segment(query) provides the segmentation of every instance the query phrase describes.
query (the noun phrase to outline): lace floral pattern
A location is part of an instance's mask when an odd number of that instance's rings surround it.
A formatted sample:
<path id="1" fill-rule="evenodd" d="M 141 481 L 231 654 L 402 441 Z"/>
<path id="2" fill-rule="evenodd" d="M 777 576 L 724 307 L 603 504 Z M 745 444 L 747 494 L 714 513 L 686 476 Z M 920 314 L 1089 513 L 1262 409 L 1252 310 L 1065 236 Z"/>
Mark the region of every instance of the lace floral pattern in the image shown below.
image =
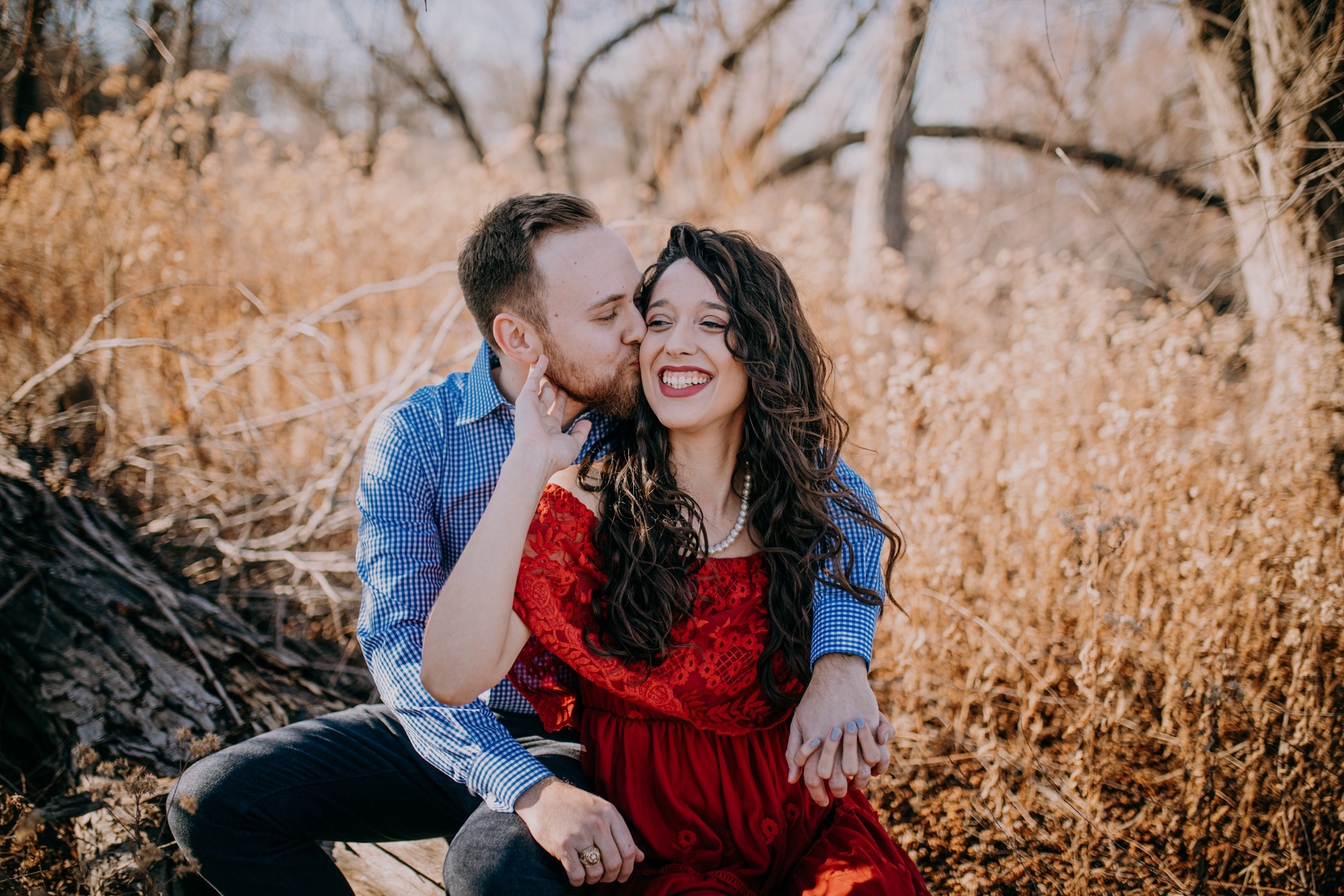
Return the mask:
<path id="1" fill-rule="evenodd" d="M 759 555 L 737 558 L 710 558 L 695 579 L 700 602 L 698 614 L 673 628 L 673 636 L 680 644 L 661 665 L 651 669 L 596 654 L 586 641 L 595 630 L 592 605 L 606 587 L 591 536 L 597 519 L 574 495 L 556 486 L 548 486 L 530 531 L 516 587 L 514 609 L 534 633 L 509 677 L 533 704 L 549 730 L 579 724 L 578 679 L 583 679 L 624 700 L 632 717 L 675 718 L 723 734 L 739 734 L 776 725 L 787 716 L 787 710 L 768 703 L 756 682 L 756 665 L 764 648 L 768 620 L 761 600 L 768 577 Z M 781 659 L 775 670 L 785 672 Z"/>

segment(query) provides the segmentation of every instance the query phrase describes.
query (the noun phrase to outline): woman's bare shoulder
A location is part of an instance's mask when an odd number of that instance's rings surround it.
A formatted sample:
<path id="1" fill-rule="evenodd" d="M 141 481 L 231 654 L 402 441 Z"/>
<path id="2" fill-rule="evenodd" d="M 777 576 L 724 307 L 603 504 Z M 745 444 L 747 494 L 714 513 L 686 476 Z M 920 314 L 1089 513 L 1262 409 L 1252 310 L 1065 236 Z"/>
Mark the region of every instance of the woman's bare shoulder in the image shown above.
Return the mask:
<path id="1" fill-rule="evenodd" d="M 596 515 L 599 509 L 599 498 L 598 494 L 583 487 L 579 477 L 580 465 L 574 465 L 558 472 L 550 478 L 549 483 L 561 487 L 573 495 L 591 511 Z M 591 472 L 587 481 L 591 485 L 596 485 L 595 477 Z M 596 472 L 601 470 L 601 464 L 600 460 L 594 467 Z"/>

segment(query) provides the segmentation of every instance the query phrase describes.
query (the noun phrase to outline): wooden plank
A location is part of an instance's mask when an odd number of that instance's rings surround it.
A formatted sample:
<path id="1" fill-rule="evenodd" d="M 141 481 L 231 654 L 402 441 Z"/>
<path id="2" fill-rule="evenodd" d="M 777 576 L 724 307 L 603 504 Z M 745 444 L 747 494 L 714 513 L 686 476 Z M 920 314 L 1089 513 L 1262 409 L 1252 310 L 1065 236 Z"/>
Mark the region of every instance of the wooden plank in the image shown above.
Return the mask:
<path id="1" fill-rule="evenodd" d="M 447 842 L 441 839 L 397 843 L 337 843 L 333 850 L 333 857 L 357 896 L 383 896 L 388 893 L 397 896 L 443 896 L 442 869 L 447 852 Z"/>

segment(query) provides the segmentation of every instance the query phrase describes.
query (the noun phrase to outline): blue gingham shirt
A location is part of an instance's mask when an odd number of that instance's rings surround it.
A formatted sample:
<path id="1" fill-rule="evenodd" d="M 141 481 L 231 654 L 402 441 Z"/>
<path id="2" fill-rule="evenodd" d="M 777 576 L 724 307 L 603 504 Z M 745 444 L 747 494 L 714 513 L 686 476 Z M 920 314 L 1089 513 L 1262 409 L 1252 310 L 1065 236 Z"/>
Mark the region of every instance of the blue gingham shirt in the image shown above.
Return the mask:
<path id="1" fill-rule="evenodd" d="M 514 409 L 497 388 L 490 371 L 498 362 L 484 341 L 469 372 L 449 375 L 441 384 L 424 387 L 383 413 L 374 426 L 365 453 L 357 500 L 361 512 L 356 565 L 365 589 L 357 630 L 360 643 L 383 700 L 393 709 L 418 752 L 430 763 L 483 798 L 495 811 L 511 811 L 517 798 L 551 773 L 513 738 L 491 710 L 532 713 L 532 706 L 505 680 L 468 706 L 452 707 L 435 702 L 420 682 L 423 638 L 427 617 L 449 573 L 485 510 L 514 438 Z M 851 653 L 869 661 L 879 608 L 863 604 L 839 589 L 819 581 L 814 596 L 813 662 L 825 653 Z M 853 546 L 854 582 L 884 594 L 880 572 L 881 534 L 836 515 Z M 841 474 L 857 495 L 875 510 L 875 501 L 868 485 L 842 463 Z M 590 444 L 608 431 L 609 421 L 594 414 Z"/>

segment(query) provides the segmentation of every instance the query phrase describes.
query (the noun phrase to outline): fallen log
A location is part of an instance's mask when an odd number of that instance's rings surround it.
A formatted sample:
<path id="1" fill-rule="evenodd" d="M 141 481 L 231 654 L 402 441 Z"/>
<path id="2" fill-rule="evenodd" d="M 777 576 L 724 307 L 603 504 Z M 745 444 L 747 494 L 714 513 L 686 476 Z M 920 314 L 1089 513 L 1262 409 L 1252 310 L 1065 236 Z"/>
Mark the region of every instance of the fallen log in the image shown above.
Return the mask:
<path id="1" fill-rule="evenodd" d="M 200 594 L 135 543 L 127 526 L 94 495 L 54 494 L 10 454 L 0 466 L 0 787 L 36 805 L 13 831 L 35 833 L 41 824 L 76 819 L 75 841 L 86 885 L 105 881 L 94 892 L 121 892 L 112 881 L 171 880 L 174 869 L 161 847 L 172 840 L 161 825 L 166 786 L 205 745 L 229 743 L 305 718 L 345 708 L 368 697 L 367 677 L 345 692 L 333 686 L 331 674 L 316 671 L 342 659 L 337 645 L 303 644 L 303 654 L 260 631 L 232 609 Z"/>
<path id="2" fill-rule="evenodd" d="M 234 612 L 174 581 L 131 546 L 127 529 L 107 510 L 75 496 L 57 496 L 40 484 L 0 475 L 0 662 L 14 706 L 3 709 L 6 732 L 14 724 L 95 746 L 107 755 L 132 758 L 161 775 L 177 774 L 184 758 L 175 733 L 184 728 L 196 734 L 215 733 L 229 741 L 350 705 L 351 698 L 309 674 L 308 661 L 252 627 Z M 21 721 L 8 717 L 17 710 L 26 716 Z"/>

